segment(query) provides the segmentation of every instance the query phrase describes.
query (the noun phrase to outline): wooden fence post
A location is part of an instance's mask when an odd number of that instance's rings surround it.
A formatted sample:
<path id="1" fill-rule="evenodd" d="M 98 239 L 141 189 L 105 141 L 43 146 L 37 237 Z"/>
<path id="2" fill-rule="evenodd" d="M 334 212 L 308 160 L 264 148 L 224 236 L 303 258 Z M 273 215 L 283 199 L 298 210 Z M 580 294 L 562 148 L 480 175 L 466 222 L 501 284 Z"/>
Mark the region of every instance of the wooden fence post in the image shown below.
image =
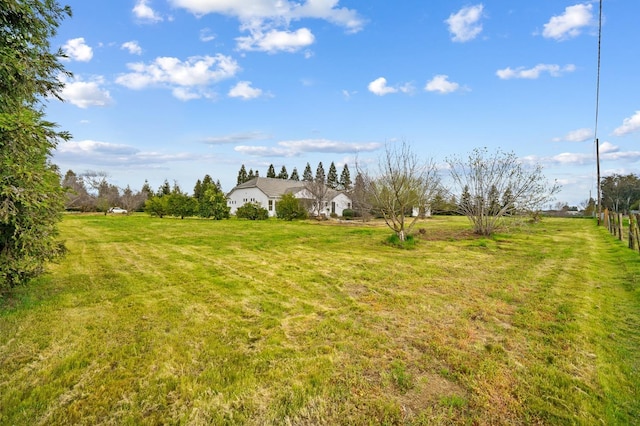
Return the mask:
<path id="1" fill-rule="evenodd" d="M 635 214 L 634 217 L 634 224 L 635 224 L 634 228 L 635 242 L 636 240 L 638 250 L 640 251 L 640 214 Z"/>
<path id="2" fill-rule="evenodd" d="M 629 219 L 628 240 L 628 246 L 631 250 L 635 248 L 635 243 L 634 226 L 635 228 L 634 218 L 632 214 L 629 214 Z"/>
<path id="3" fill-rule="evenodd" d="M 623 217 L 622 213 L 618 213 L 617 217 L 618 221 L 618 237 L 621 242 L 623 239 Z"/>

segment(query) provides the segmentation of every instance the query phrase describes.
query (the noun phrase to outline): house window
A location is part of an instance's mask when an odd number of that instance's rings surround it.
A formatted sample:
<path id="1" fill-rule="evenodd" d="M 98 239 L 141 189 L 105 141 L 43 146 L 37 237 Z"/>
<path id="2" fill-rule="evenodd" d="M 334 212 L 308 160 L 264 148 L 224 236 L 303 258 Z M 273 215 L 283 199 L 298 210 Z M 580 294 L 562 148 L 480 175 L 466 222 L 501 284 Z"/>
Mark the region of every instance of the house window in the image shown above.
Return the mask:
<path id="1" fill-rule="evenodd" d="M 268 210 L 271 211 L 273 210 L 273 200 L 269 200 L 268 203 Z"/>
<path id="2" fill-rule="evenodd" d="M 347 203 L 347 208 L 350 209 L 351 209 L 351 203 L 349 203 L 351 202 Z"/>

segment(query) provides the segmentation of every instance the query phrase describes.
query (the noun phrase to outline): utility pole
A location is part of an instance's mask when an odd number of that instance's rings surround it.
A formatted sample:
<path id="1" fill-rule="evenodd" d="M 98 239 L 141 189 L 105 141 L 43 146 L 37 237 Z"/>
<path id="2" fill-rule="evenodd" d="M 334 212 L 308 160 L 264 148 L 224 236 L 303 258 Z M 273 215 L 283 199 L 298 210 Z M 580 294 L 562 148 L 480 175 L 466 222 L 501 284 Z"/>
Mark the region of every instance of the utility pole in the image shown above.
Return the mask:
<path id="1" fill-rule="evenodd" d="M 598 227 L 601 223 L 601 211 L 602 213 L 601 205 L 601 195 L 600 184 L 601 180 L 600 171 L 599 146 L 599 141 L 596 137 L 596 150 L 597 172 L 597 206 L 598 204 L 597 215 L 598 213 L 597 221 Z"/>

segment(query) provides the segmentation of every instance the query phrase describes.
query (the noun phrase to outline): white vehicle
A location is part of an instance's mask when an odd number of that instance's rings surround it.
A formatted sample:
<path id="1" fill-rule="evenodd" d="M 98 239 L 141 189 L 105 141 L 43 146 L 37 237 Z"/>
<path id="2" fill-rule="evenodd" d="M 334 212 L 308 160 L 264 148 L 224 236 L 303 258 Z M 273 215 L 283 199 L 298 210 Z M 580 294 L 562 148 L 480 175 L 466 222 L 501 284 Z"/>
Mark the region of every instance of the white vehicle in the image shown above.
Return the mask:
<path id="1" fill-rule="evenodd" d="M 128 213 L 127 210 L 123 209 L 119 207 L 114 207 L 108 210 L 109 213 L 120 214 L 126 214 Z"/>

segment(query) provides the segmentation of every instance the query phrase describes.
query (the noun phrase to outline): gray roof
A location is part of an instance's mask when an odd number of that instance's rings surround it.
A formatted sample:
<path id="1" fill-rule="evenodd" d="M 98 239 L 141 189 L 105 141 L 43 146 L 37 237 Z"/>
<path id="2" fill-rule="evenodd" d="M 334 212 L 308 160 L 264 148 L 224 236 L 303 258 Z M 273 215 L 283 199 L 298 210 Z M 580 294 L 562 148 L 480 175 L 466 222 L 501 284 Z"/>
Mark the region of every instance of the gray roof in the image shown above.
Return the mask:
<path id="1" fill-rule="evenodd" d="M 269 197 L 278 197 L 285 193 L 289 192 L 294 193 L 304 189 L 304 182 L 275 178 L 271 178 L 257 177 L 241 184 L 232 189 L 230 193 L 240 189 L 258 188 L 266 195 Z"/>

